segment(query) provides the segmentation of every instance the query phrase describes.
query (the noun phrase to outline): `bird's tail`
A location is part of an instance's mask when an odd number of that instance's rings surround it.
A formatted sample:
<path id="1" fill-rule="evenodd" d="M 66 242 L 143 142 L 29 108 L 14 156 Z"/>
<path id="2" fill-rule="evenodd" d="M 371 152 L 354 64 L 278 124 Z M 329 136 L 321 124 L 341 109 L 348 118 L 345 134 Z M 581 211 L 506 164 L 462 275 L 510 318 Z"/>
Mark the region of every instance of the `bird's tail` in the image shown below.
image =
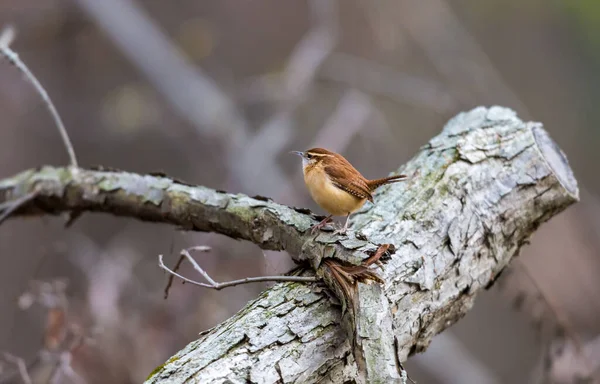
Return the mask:
<path id="1" fill-rule="evenodd" d="M 402 174 L 400 175 L 396 175 L 378 179 L 370 180 L 368 181 L 368 185 L 372 192 L 373 191 L 383 185 L 389 184 L 406 180 L 409 176 Z"/>

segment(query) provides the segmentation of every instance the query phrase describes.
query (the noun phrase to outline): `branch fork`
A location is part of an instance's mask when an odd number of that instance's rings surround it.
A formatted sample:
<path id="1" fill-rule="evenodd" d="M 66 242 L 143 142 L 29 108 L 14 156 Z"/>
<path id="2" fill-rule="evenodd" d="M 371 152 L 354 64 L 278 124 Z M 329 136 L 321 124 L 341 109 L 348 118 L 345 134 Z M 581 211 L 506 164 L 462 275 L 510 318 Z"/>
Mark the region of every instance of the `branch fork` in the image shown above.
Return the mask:
<path id="1" fill-rule="evenodd" d="M 200 287 L 218 290 L 239 285 L 252 283 L 265 282 L 298 282 L 311 283 L 319 280 L 315 277 L 291 276 L 271 276 L 251 277 L 219 283 L 212 279 L 208 273 L 199 265 L 191 255 L 190 252 L 194 251 L 203 252 L 208 252 L 212 248 L 205 246 L 197 246 L 181 250 L 179 259 L 174 269 L 171 269 L 164 264 L 163 255 L 158 255 L 159 267 L 170 274 L 168 283 L 165 289 L 165 298 L 167 298 L 173 277 L 177 277 L 183 281 Z M 193 267 L 208 283 L 205 283 L 190 279 L 176 272 L 185 258 Z"/>

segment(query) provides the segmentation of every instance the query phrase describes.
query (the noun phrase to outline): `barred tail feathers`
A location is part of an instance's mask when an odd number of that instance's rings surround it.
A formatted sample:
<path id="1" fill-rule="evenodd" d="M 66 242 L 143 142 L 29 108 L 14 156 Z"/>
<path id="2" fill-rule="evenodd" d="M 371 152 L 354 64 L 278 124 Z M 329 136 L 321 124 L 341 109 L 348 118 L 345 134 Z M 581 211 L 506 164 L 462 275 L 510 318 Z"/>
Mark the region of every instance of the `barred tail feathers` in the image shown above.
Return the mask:
<path id="1" fill-rule="evenodd" d="M 379 187 L 383 185 L 389 184 L 406 180 L 409 176 L 402 174 L 400 175 L 396 175 L 378 179 L 370 180 L 367 183 L 372 192 L 373 191 Z"/>

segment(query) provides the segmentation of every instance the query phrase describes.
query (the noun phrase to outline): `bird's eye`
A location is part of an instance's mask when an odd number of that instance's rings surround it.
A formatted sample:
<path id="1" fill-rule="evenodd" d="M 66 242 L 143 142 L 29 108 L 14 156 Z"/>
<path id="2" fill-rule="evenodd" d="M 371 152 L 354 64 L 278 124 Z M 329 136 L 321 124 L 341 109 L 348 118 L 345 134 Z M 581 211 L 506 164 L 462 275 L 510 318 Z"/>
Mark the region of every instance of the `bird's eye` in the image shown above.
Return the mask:
<path id="1" fill-rule="evenodd" d="M 307 152 L 306 157 L 309 159 L 313 158 L 313 155 L 309 153 L 308 154 Z"/>

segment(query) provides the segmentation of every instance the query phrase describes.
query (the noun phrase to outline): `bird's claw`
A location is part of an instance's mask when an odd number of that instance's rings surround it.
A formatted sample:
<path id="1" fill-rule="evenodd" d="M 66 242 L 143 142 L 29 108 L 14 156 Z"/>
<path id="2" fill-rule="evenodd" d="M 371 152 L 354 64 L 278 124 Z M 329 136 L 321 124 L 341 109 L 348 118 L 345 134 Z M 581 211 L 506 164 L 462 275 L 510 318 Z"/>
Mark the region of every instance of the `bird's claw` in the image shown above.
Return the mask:
<path id="1" fill-rule="evenodd" d="M 313 235 L 318 231 L 327 225 L 331 219 L 332 218 L 328 217 L 326 218 L 317 224 L 313 225 L 311 228 L 311 234 L 313 234 Z"/>
<path id="2" fill-rule="evenodd" d="M 342 236 L 347 234 L 347 228 L 342 228 L 335 230 L 333 233 L 333 235 L 340 235 Z"/>

